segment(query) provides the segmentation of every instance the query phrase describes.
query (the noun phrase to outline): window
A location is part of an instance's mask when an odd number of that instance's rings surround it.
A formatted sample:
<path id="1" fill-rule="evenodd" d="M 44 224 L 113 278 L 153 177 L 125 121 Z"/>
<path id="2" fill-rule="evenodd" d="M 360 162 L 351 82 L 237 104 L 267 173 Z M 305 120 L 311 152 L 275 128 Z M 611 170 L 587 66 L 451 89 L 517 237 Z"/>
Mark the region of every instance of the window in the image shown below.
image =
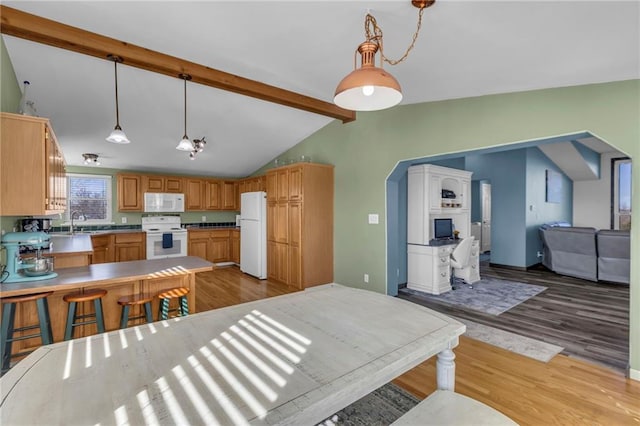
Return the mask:
<path id="1" fill-rule="evenodd" d="M 631 226 L 631 193 L 632 165 L 631 160 L 627 158 L 617 158 L 612 160 L 612 229 L 630 230 Z"/>
<path id="2" fill-rule="evenodd" d="M 68 174 L 68 206 L 66 218 L 70 222 L 71 212 L 79 211 L 78 215 L 84 217 L 83 224 L 100 224 L 111 223 L 112 217 L 112 196 L 111 198 L 112 187 L 111 176 L 107 175 Z"/>

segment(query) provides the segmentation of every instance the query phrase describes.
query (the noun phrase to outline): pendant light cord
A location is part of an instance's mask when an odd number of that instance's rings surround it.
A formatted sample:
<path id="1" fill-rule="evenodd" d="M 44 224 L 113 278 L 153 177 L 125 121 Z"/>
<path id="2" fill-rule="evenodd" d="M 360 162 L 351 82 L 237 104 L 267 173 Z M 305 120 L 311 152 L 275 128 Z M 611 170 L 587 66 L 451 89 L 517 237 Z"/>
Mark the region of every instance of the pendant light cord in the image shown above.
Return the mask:
<path id="1" fill-rule="evenodd" d="M 384 55 L 382 39 L 383 41 L 383 34 L 381 28 L 377 25 L 377 21 L 371 14 L 367 13 L 364 24 L 366 37 L 367 41 L 376 43 L 380 49 L 382 59 L 391 65 L 396 65 L 404 61 L 408 56 L 411 50 L 413 49 L 420 31 L 422 23 L 422 18 L 425 7 L 421 7 L 419 10 L 419 16 L 416 30 L 414 34 L 410 45 L 405 52 L 403 56 L 396 60 L 389 59 Z"/>
<path id="2" fill-rule="evenodd" d="M 187 81 L 188 77 L 185 75 L 183 75 L 184 85 L 184 124 L 185 122 L 184 130 L 184 134 L 183 139 L 188 139 L 187 132 Z"/>
<path id="3" fill-rule="evenodd" d="M 121 128 L 119 124 L 119 110 L 118 89 L 117 66 L 117 62 L 122 62 L 122 59 L 118 56 L 113 55 L 109 55 L 109 57 L 114 63 L 115 86 L 116 113 L 116 124 L 115 129 L 120 130 L 121 130 Z"/>

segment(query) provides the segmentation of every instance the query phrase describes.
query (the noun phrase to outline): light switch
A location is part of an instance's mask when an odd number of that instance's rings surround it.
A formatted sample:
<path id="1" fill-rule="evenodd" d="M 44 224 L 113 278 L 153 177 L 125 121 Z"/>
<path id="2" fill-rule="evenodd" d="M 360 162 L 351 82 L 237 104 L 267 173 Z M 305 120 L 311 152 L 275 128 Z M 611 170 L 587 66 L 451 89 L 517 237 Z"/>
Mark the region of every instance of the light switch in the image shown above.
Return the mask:
<path id="1" fill-rule="evenodd" d="M 371 224 L 379 224 L 379 215 L 377 214 L 369 214 L 368 217 L 368 223 Z"/>

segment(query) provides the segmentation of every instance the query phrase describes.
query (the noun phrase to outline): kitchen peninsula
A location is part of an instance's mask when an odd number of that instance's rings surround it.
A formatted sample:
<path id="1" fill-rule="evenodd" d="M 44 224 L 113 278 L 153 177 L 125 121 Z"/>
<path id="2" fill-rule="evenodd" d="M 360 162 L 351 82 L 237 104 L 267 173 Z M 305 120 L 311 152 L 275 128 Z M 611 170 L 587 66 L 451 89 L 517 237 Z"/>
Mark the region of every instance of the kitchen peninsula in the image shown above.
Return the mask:
<path id="1" fill-rule="evenodd" d="M 98 287 L 106 289 L 108 293 L 103 299 L 103 307 L 105 318 L 105 327 L 107 331 L 119 329 L 120 307 L 117 303 L 117 299 L 125 295 L 148 293 L 154 295 L 163 290 L 179 286 L 189 288 L 188 300 L 190 305 L 195 307 L 195 273 L 212 270 L 213 264 L 197 257 L 186 256 L 163 259 L 145 260 L 99 264 L 61 269 L 57 269 L 58 277 L 47 280 L 2 284 L 1 298 L 50 291 L 55 291 L 48 299 L 54 342 L 63 341 L 67 309 L 67 305 L 61 298 L 68 293 Z M 16 312 L 16 327 L 37 322 L 35 307 L 26 306 Z M 14 353 L 40 345 L 39 338 L 14 343 Z M 95 325 L 89 325 L 77 330 L 76 337 L 91 335 L 96 333 Z M 153 300 L 154 317 L 158 310 L 158 300 Z M 131 316 L 140 314 L 133 311 Z"/>

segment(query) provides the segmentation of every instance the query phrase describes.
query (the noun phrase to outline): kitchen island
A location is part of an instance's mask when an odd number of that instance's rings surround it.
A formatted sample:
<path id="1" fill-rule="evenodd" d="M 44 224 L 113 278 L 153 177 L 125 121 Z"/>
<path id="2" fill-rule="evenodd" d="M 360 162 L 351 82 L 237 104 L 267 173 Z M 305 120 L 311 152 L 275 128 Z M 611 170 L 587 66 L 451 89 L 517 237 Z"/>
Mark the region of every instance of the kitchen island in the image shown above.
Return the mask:
<path id="1" fill-rule="evenodd" d="M 54 342 L 63 341 L 67 310 L 67 304 L 62 299 L 65 294 L 77 291 L 99 287 L 109 291 L 102 301 L 105 319 L 105 327 L 107 331 L 119 329 L 120 307 L 117 303 L 118 298 L 127 295 L 145 293 L 156 294 L 164 290 L 175 287 L 185 287 L 190 289 L 188 299 L 192 312 L 195 308 L 195 273 L 212 270 L 215 265 L 197 257 L 185 256 L 172 258 L 110 263 L 68 268 L 57 270 L 58 276 L 48 280 L 0 284 L 0 298 L 51 291 L 55 292 L 48 299 Z M 37 323 L 37 313 L 34 304 L 20 304 L 16 312 L 16 327 Z M 40 341 L 36 338 L 14 343 L 14 353 L 40 346 Z M 77 328 L 75 337 L 96 334 L 95 324 Z M 158 302 L 155 298 L 152 305 L 155 317 L 158 311 Z M 132 308 L 131 316 L 136 316 L 141 313 Z"/>

